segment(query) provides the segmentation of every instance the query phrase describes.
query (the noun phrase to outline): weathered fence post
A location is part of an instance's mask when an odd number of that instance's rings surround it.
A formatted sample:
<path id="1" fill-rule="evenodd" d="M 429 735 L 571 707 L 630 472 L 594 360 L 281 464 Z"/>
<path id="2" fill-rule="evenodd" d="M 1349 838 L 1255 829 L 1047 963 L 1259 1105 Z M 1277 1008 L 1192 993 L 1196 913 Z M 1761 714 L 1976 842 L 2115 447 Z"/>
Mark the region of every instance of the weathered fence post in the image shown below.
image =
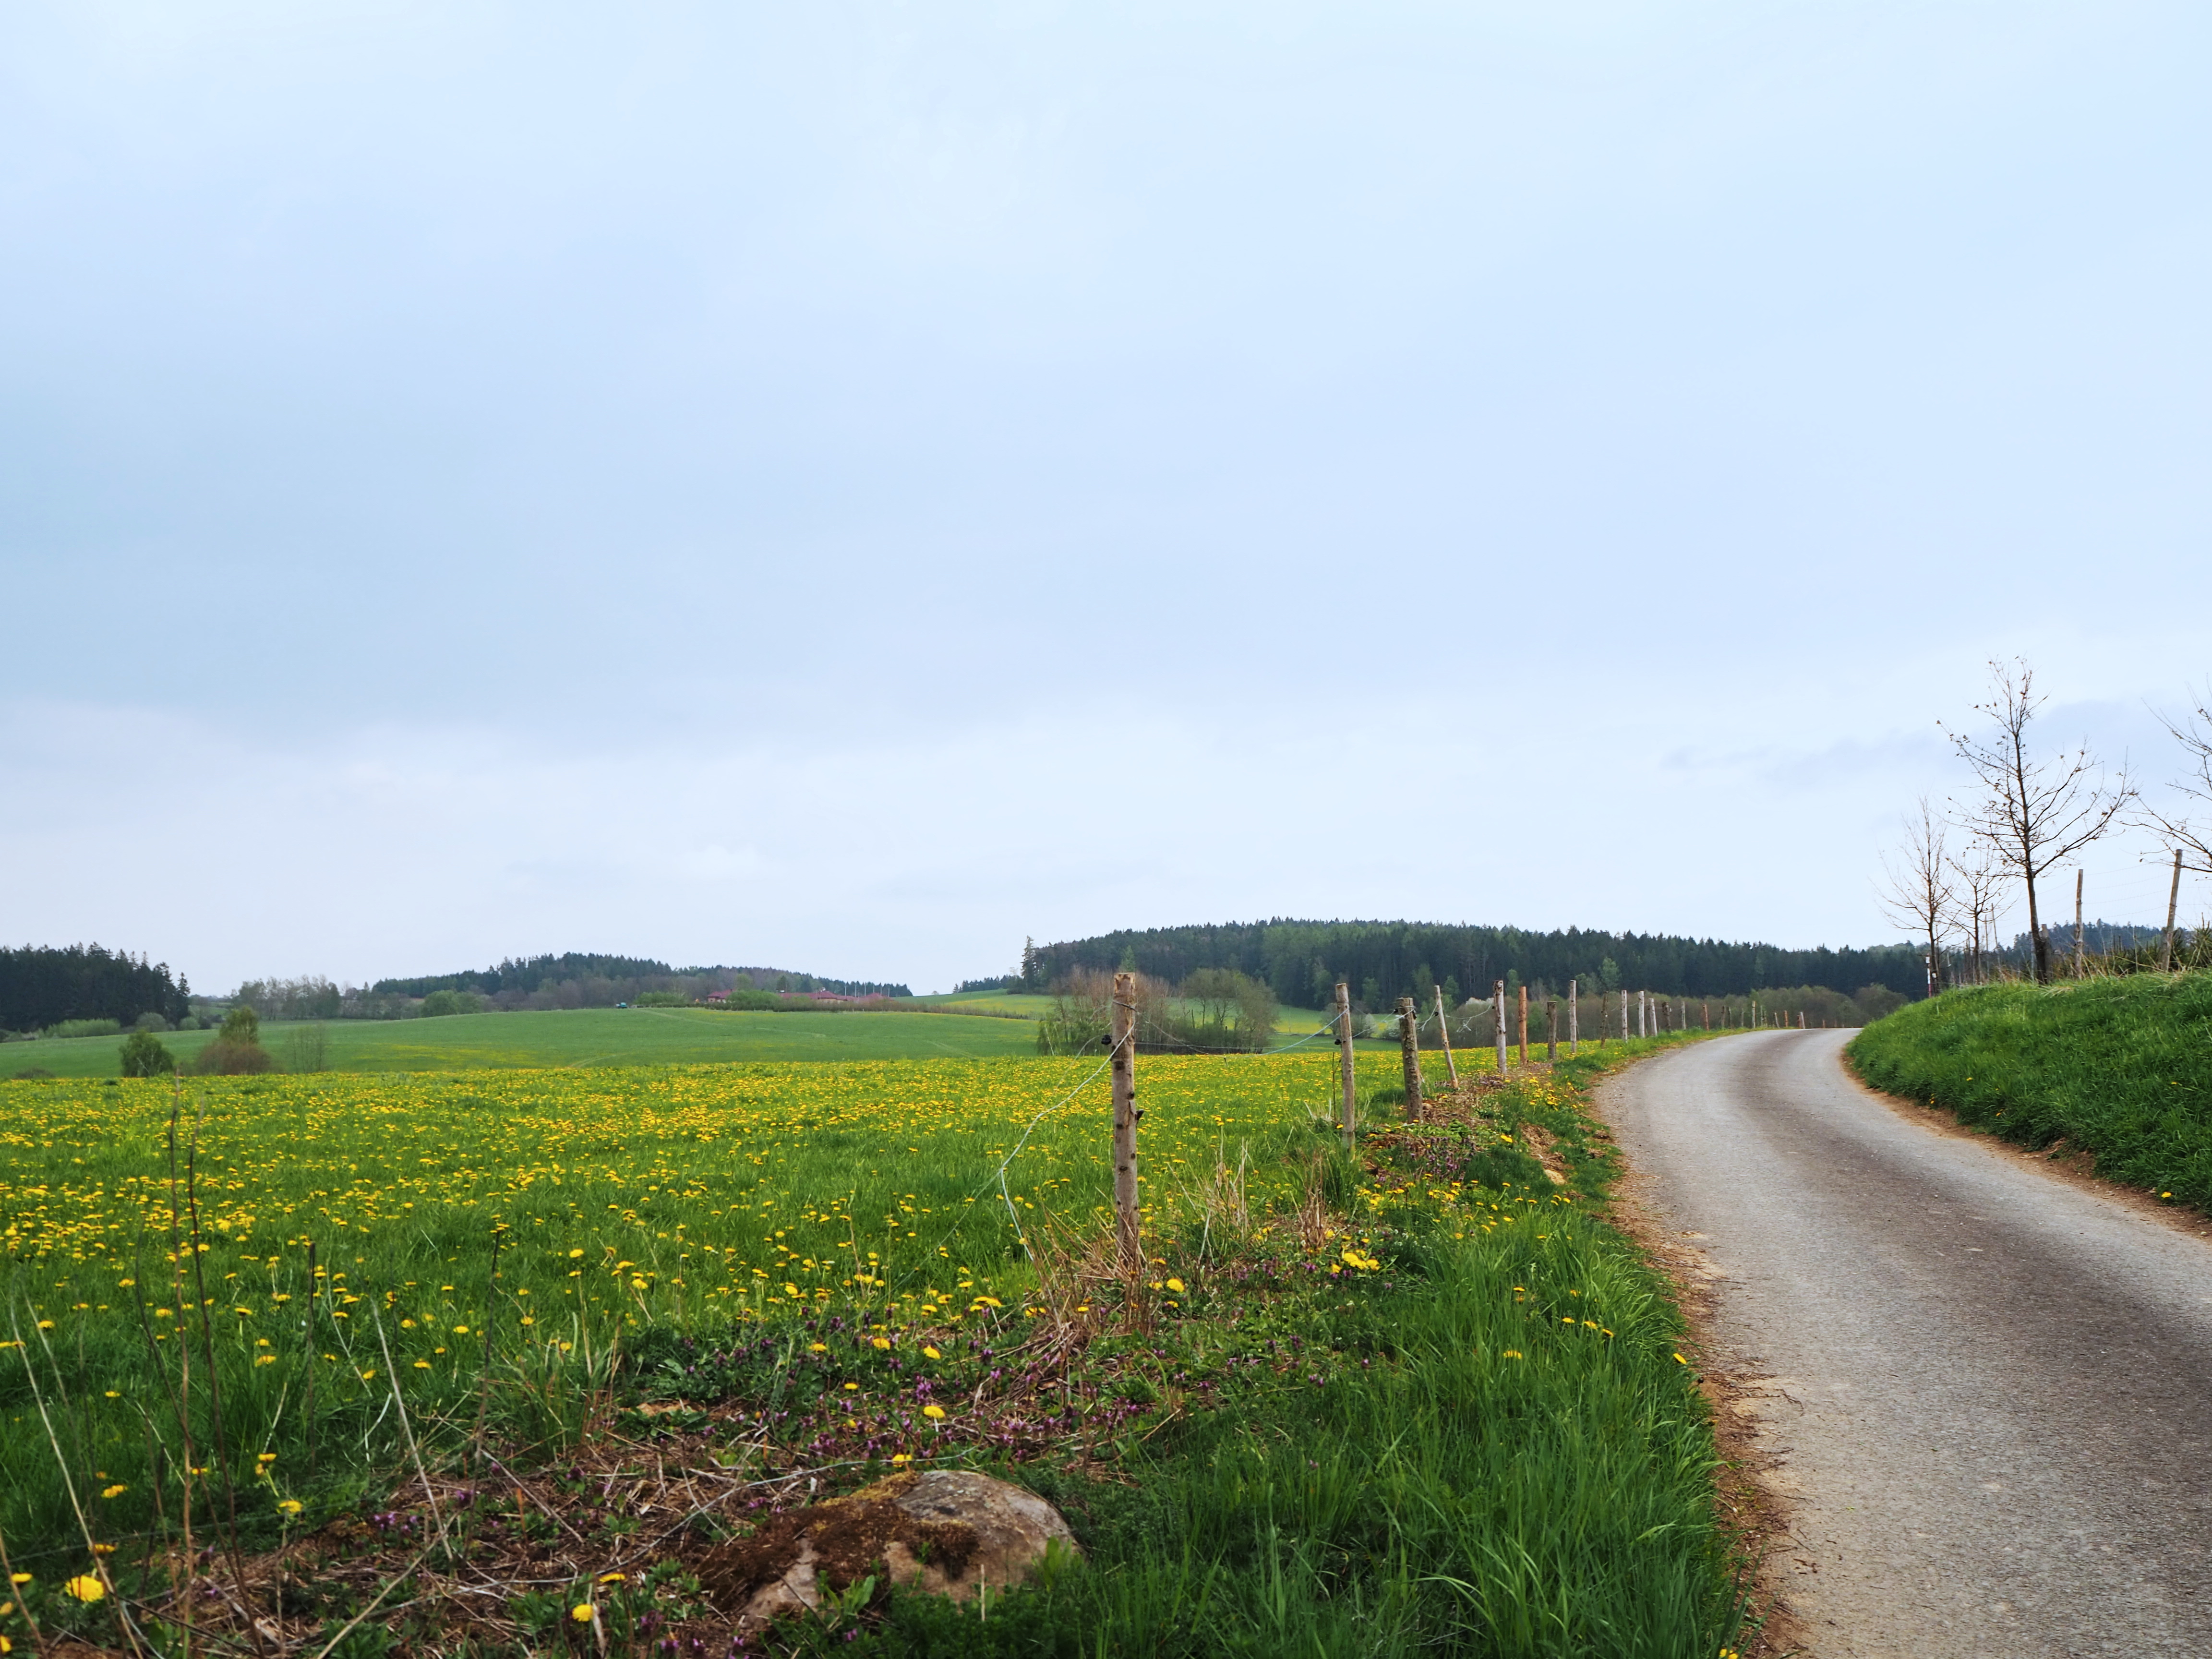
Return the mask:
<path id="1" fill-rule="evenodd" d="M 1355 1133 L 1356 1086 L 1354 1038 L 1352 1012 L 1347 983 L 1340 981 L 1334 988 L 1338 1019 L 1342 1100 L 1342 1131 L 1347 1149 L 1352 1147 Z"/>
<path id="2" fill-rule="evenodd" d="M 1139 1113 L 1135 1107 L 1134 1065 L 1136 1041 L 1134 974 L 1118 971 L 1113 981 L 1111 1074 L 1113 1108 L 1113 1161 L 1114 1197 L 1121 1259 L 1125 1271 L 1135 1276 L 1144 1265 L 1139 1238 L 1136 1139 Z"/>
<path id="3" fill-rule="evenodd" d="M 1495 982 L 1493 1004 L 1496 1016 L 1497 1070 L 1502 1082 L 1509 1073 L 1507 1017 L 1504 981 L 1501 979 Z"/>
<path id="4" fill-rule="evenodd" d="M 1620 1026 L 1622 1041 L 1625 1044 L 1630 1036 L 1629 1016 L 1629 993 L 1624 988 L 1620 994 Z"/>
<path id="5" fill-rule="evenodd" d="M 2174 939 L 2179 889 L 2183 866 L 2183 852 L 2178 848 L 2174 853 L 2172 877 L 2170 889 L 2169 907 L 2164 937 L 2161 971 L 2170 973 L 2172 968 Z"/>
<path id="6" fill-rule="evenodd" d="M 1448 1017 L 1440 986 L 1435 988 L 1435 997 L 1439 1023 L 1440 1039 L 1447 1062 L 1448 1073 L 1451 1087 L 1455 1091 L 1457 1087 L 1456 1070 L 1449 1041 Z"/>
<path id="7" fill-rule="evenodd" d="M 2083 893 L 2084 871 L 2077 869 L 2075 934 L 2075 974 L 2077 980 L 2084 976 L 2085 969 Z"/>
<path id="8" fill-rule="evenodd" d="M 1402 996 L 1398 1002 L 1401 1048 L 1404 1067 L 1407 1120 L 1419 1121 L 1423 1113 L 1421 1078 L 1418 1058 L 1417 1017 L 1415 1003 L 1411 996 Z"/>
<path id="9" fill-rule="evenodd" d="M 1559 1005 L 1556 997 L 1547 997 L 1546 1005 L 1547 1024 L 1547 1064 L 1555 1064 L 1559 1020 Z"/>
<path id="10" fill-rule="evenodd" d="M 1578 1056 L 1578 1012 L 1577 999 L 1577 980 L 1571 978 L 1568 1000 L 1569 1036 L 1571 1058 Z"/>

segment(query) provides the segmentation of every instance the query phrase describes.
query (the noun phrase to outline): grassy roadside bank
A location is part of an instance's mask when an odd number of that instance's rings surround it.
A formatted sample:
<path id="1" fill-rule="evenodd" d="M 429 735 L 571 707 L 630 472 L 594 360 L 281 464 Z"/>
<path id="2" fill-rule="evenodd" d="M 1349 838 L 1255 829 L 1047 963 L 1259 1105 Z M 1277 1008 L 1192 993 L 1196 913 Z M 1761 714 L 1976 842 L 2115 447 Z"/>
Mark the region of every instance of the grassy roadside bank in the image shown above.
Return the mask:
<path id="1" fill-rule="evenodd" d="M 347 1638 L 352 1652 L 543 1653 L 610 1637 L 615 1651 L 730 1651 L 728 1626 L 687 1576 L 700 1551 L 766 1515 L 915 1464 L 969 1463 L 1028 1483 L 1063 1506 L 1091 1563 L 992 1606 L 989 1621 L 933 1601 L 866 1595 L 838 1617 L 781 1631 L 786 1649 L 907 1654 L 980 1653 L 1713 1655 L 1735 1638 L 1732 1566 L 1713 1511 L 1713 1438 L 1676 1344 L 1680 1323 L 1660 1280 L 1593 1210 L 1613 1164 L 1580 1092 L 1608 1064 L 1594 1057 L 1454 1097 L 1431 1123 L 1401 1125 L 1389 1086 L 1374 1089 L 1358 1156 L 1294 1103 L 1156 1212 L 1151 1279 L 1133 1286 L 1103 1271 L 1083 1222 L 1031 1223 L 1038 1257 L 956 1318 L 926 1305 L 872 1316 L 845 1303 L 738 1321 L 707 1309 L 624 1324 L 611 1371 L 556 1370 L 563 1409 L 526 1419 L 527 1376 L 486 1377 L 502 1460 L 469 1480 L 467 1547 L 426 1561 L 441 1519 L 421 1488 L 367 1487 L 357 1467 L 316 1488 L 289 1440 L 258 1470 L 257 1441 L 232 1448 L 252 1553 L 283 1547 L 286 1635 L 327 1640 L 385 1584 L 393 1607 Z M 478 1391 L 458 1375 L 412 1419 L 437 1485 L 460 1481 Z M 58 1584 L 96 1564 L 47 1548 L 21 1600 L 55 1627 L 115 1640 L 115 1601 L 74 1605 Z M 1210 1114 L 1228 1115 L 1240 1081 L 1285 1071 L 1286 1062 L 1187 1064 Z M 738 1472 L 750 1496 L 662 1530 L 692 1509 L 671 1490 Z M 367 1282 L 361 1293 L 391 1321 L 430 1295 Z M 343 1400 L 349 1437 L 373 1430 L 380 1380 Z M 161 1537 L 159 1512 L 106 1563 L 120 1586 L 133 1582 L 132 1551 Z M 579 1595 L 606 1604 L 608 1622 L 580 1635 L 562 1621 Z M 136 1576 L 143 1618 L 161 1617 L 161 1564 Z M 45 1352 L 57 1389 L 70 1382 L 66 1328 Z M 86 1477 L 125 1473 L 113 1443 Z M 279 1488 L 303 1513 L 271 1512 Z"/>
<path id="2" fill-rule="evenodd" d="M 1861 1077 L 1873 1088 L 1952 1110 L 1965 1123 L 2055 1157 L 2086 1152 L 2100 1176 L 2212 1211 L 2212 973 L 2087 980 L 2049 987 L 2009 984 L 1955 990 L 1899 1012 L 1862 1031 L 1845 1051 Z"/>

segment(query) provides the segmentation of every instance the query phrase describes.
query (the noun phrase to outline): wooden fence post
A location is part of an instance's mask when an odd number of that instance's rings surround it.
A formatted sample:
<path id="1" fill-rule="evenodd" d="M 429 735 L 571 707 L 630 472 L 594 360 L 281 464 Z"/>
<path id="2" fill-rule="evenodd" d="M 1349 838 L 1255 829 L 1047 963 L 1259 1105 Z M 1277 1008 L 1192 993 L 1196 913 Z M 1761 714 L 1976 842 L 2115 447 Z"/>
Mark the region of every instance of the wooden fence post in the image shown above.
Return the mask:
<path id="1" fill-rule="evenodd" d="M 1133 1277 L 1139 1273 L 1143 1264 L 1139 1224 L 1138 1177 L 1136 1143 L 1139 1113 L 1135 1106 L 1134 1064 L 1136 1042 L 1134 974 L 1118 971 L 1113 982 L 1111 1077 L 1113 1107 L 1113 1174 L 1117 1233 L 1122 1266 Z"/>
<path id="2" fill-rule="evenodd" d="M 2083 893 L 2084 871 L 2077 868 L 2075 935 L 2075 975 L 2077 979 L 2084 977 L 2085 970 Z"/>
<path id="3" fill-rule="evenodd" d="M 1568 1006 L 1570 1051 L 1571 1058 L 1578 1056 L 1578 1013 L 1577 1000 L 1577 980 L 1571 978 L 1569 988 Z"/>
<path id="4" fill-rule="evenodd" d="M 1559 1008 L 1558 1000 L 1554 997 L 1547 997 L 1546 1006 L 1547 1026 L 1547 1064 L 1555 1064 L 1559 1020 L 1558 1017 Z"/>
<path id="5" fill-rule="evenodd" d="M 1421 1074 L 1419 1066 L 1416 1005 L 1411 996 L 1399 998 L 1398 1006 L 1408 1121 L 1419 1121 L 1423 1115 Z"/>
<path id="6" fill-rule="evenodd" d="M 1356 1093 L 1354 1035 L 1347 982 L 1339 981 L 1334 988 L 1339 1028 L 1340 1059 L 1342 1095 L 1342 1130 L 1347 1151 L 1354 1145 Z"/>
<path id="7" fill-rule="evenodd" d="M 1630 1036 L 1629 1023 L 1629 993 L 1624 988 L 1620 994 L 1620 1026 L 1622 1041 L 1625 1044 Z"/>
<path id="8" fill-rule="evenodd" d="M 1457 1087 L 1456 1069 L 1449 1042 L 1448 1017 L 1440 986 L 1435 988 L 1435 998 L 1439 1022 L 1440 1039 L 1447 1062 L 1450 1086 L 1455 1091 Z"/>
<path id="9" fill-rule="evenodd" d="M 1508 1034 L 1504 981 L 1496 981 L 1493 1000 L 1496 1017 L 1497 1069 L 1501 1082 L 1508 1076 Z"/>
<path id="10" fill-rule="evenodd" d="M 2183 854 L 2180 848 L 2175 848 L 2168 913 L 2165 931 L 2161 971 L 2170 973 L 2172 968 L 2174 939 L 2179 889 L 2183 866 Z"/>

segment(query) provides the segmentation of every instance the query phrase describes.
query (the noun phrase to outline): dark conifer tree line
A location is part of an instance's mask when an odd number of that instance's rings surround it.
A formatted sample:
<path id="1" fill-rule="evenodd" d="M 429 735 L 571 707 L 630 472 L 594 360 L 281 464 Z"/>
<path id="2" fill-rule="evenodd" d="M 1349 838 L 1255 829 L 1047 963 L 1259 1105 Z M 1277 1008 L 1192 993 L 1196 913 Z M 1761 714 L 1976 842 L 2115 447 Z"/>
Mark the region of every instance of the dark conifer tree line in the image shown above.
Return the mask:
<path id="1" fill-rule="evenodd" d="M 1231 969 L 1266 982 L 1283 1003 L 1306 1007 L 1326 1006 L 1340 979 L 1364 1009 L 1389 1008 L 1403 994 L 1425 1002 L 1437 985 L 1461 997 L 1487 996 L 1497 980 L 1563 988 L 1571 977 L 1588 989 L 1625 988 L 1675 996 L 1736 996 L 1774 987 L 1823 987 L 1848 995 L 1875 983 L 1911 998 L 1924 991 L 1923 964 L 1914 945 L 1790 950 L 1769 945 L 1571 929 L 1541 933 L 1513 927 L 1382 921 L 1275 921 L 1133 930 L 1025 949 L 1019 981 L 1025 990 L 1044 991 L 1079 971 L 1127 968 L 1178 984 L 1202 969 Z"/>
<path id="2" fill-rule="evenodd" d="M 94 945 L 58 947 L 0 948 L 0 1029 L 27 1032 L 70 1020 L 112 1019 L 127 1027 L 149 1012 L 173 1024 L 189 1013 L 189 988 L 183 979 L 173 976 L 169 966 Z"/>

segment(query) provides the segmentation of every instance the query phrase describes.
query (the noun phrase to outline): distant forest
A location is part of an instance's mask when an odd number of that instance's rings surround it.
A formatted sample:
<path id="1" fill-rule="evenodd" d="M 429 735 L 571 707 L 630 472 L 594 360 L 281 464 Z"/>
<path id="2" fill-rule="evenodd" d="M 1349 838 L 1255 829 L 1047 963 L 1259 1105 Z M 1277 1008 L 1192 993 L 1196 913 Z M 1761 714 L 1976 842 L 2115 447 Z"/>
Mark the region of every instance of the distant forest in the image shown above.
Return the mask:
<path id="1" fill-rule="evenodd" d="M 151 1012 L 173 1024 L 189 1012 L 190 991 L 185 980 L 173 977 L 169 967 L 94 945 L 0 949 L 0 1030 L 32 1032 L 66 1021 L 112 1019 L 126 1027 Z"/>
<path id="2" fill-rule="evenodd" d="M 1339 980 L 1346 981 L 1361 1012 L 1388 1010 L 1403 994 L 1425 1000 L 1440 984 L 1452 1000 L 1487 996 L 1498 980 L 1563 991 L 1571 978 L 1588 990 L 1625 988 L 1674 996 L 1723 997 L 1784 987 L 1825 988 L 1849 996 L 1875 984 L 1911 999 L 1925 992 L 1923 956 L 1911 945 L 1841 949 L 1789 950 L 1768 945 L 1571 929 L 1540 933 L 1517 928 L 1385 921 L 1276 921 L 1122 931 L 1079 940 L 1025 947 L 1018 982 L 1025 990 L 1044 992 L 1078 971 L 1131 968 L 1164 981 L 1180 983 L 1201 969 L 1231 969 L 1267 982 L 1284 1004 L 1325 1007 Z"/>
<path id="3" fill-rule="evenodd" d="M 271 1017 L 391 1017 L 406 1011 L 403 1004 L 441 991 L 476 997 L 486 1009 L 499 1011 L 611 1006 L 647 993 L 678 994 L 696 1000 L 714 991 L 751 989 L 805 993 L 823 990 L 849 996 L 912 994 L 906 985 L 840 980 L 784 969 L 720 965 L 678 969 L 660 960 L 599 954 L 569 952 L 504 961 L 488 969 L 408 978 L 386 978 L 362 989 L 341 992 L 327 981 L 258 981 L 241 986 L 239 997 Z"/>

